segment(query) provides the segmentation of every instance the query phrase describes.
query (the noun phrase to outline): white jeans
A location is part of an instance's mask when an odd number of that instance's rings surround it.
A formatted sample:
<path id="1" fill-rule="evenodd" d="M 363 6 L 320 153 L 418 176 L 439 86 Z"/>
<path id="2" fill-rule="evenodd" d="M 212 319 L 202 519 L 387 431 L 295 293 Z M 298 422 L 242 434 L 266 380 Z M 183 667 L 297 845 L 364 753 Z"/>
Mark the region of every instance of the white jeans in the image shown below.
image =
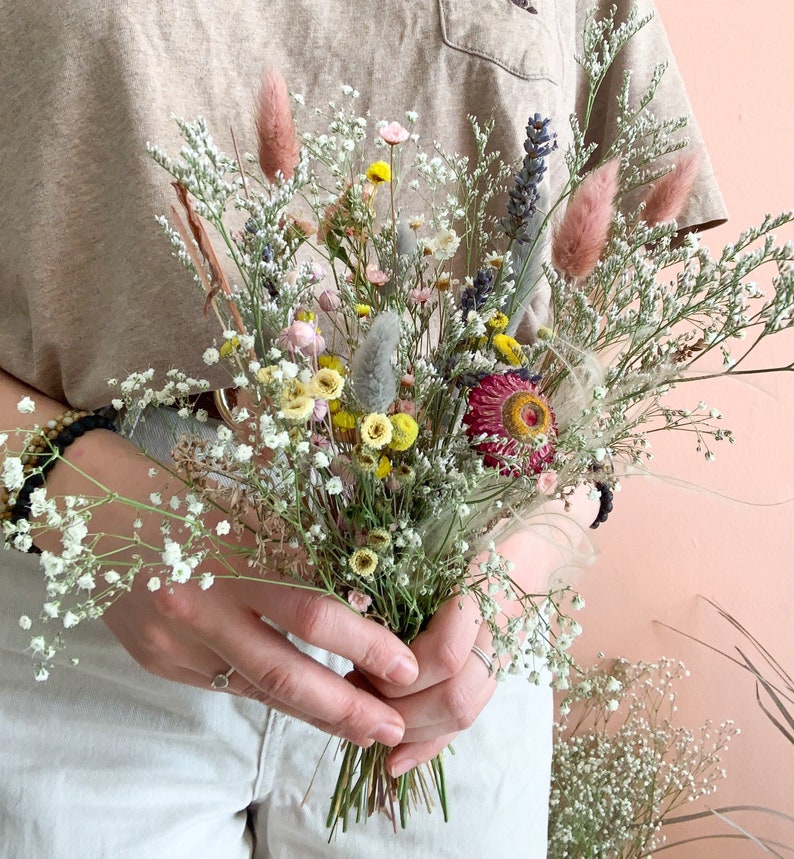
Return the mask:
<path id="1" fill-rule="evenodd" d="M 244 859 L 330 857 L 369 859 L 382 854 L 409 859 L 494 859 L 511 856 L 533 859 L 545 858 L 552 715 L 551 691 L 517 679 L 503 683 L 477 723 L 454 743 L 455 754 L 446 756 L 446 770 L 451 820 L 445 825 L 439 812 L 415 811 L 407 830 L 394 833 L 383 815 L 352 826 L 329 843 L 324 821 L 339 763 L 333 759 L 334 740 L 323 758 L 305 805 L 302 801 L 329 738 L 320 731 L 256 703 L 219 692 L 194 688 L 158 678 L 140 668 L 100 622 L 87 622 L 69 631 L 67 656 L 80 658 L 78 666 L 59 665 L 46 682 L 36 683 L 27 646 L 30 634 L 18 628 L 20 614 L 36 615 L 44 594 L 36 557 L 0 549 L 0 856 L 6 859 Z M 342 671 L 349 664 L 323 653 L 312 653 Z"/>

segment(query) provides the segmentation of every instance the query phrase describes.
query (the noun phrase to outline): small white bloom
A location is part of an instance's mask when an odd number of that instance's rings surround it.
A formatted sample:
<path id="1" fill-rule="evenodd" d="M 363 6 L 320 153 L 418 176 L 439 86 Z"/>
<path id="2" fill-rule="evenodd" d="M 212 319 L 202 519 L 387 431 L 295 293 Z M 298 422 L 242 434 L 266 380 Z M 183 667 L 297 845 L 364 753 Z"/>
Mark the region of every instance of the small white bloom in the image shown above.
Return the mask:
<path id="1" fill-rule="evenodd" d="M 164 550 L 162 554 L 162 559 L 165 564 L 169 566 L 173 566 L 182 560 L 182 550 L 181 545 L 172 540 L 166 540 L 164 544 Z"/>
<path id="2" fill-rule="evenodd" d="M 114 570 L 110 570 L 103 575 L 103 577 L 107 583 L 111 585 L 115 584 L 120 581 L 120 576 L 118 572 Z"/>
<path id="3" fill-rule="evenodd" d="M 162 498 L 160 493 L 154 493 L 149 494 L 150 503 L 154 506 L 160 506 L 162 503 Z"/>
<path id="4" fill-rule="evenodd" d="M 159 474 L 159 472 L 156 468 L 152 467 L 148 469 L 148 474 L 149 478 L 153 478 Z"/>
<path id="5" fill-rule="evenodd" d="M 215 528 L 216 534 L 219 536 L 229 535 L 231 528 L 230 524 L 227 520 L 223 520 L 218 522 Z"/>
<path id="6" fill-rule="evenodd" d="M 161 581 L 159 577 L 153 576 L 147 581 L 147 587 L 149 591 L 154 592 L 160 589 L 161 585 Z"/>
<path id="7" fill-rule="evenodd" d="M 199 579 L 199 586 L 202 590 L 206 590 L 210 588 L 214 583 L 215 576 L 210 573 L 202 573 Z"/>
<path id="8" fill-rule="evenodd" d="M 72 611 L 67 611 L 64 615 L 62 621 L 64 628 L 70 628 L 76 626 L 80 621 L 80 617 Z"/>
<path id="9" fill-rule="evenodd" d="M 30 617 L 26 615 L 22 615 L 19 619 L 18 623 L 21 629 L 25 630 L 29 630 L 32 626 L 32 622 Z"/>
<path id="10" fill-rule="evenodd" d="M 46 617 L 51 618 L 57 618 L 60 613 L 60 606 L 59 602 L 55 601 L 56 602 L 50 602 L 44 603 L 42 607 L 43 613 Z"/>
<path id="11" fill-rule="evenodd" d="M 18 490 L 23 486 L 25 478 L 23 465 L 19 457 L 6 456 L 3 465 L 0 481 L 8 490 Z"/>
<path id="12" fill-rule="evenodd" d="M 49 672 L 47 668 L 43 665 L 36 666 L 35 677 L 36 682 L 42 682 L 47 680 L 49 676 Z"/>
<path id="13" fill-rule="evenodd" d="M 31 414 L 35 412 L 35 402 L 28 396 L 24 396 L 17 404 L 17 410 L 22 414 Z"/>
<path id="14" fill-rule="evenodd" d="M 191 564 L 181 561 L 173 565 L 171 574 L 170 576 L 171 580 L 179 584 L 184 584 L 190 579 L 192 571 Z"/>
<path id="15" fill-rule="evenodd" d="M 227 442 L 232 440 L 233 436 L 232 430 L 228 426 L 224 425 L 219 425 L 216 432 L 218 440 L 222 442 Z"/>
<path id="16" fill-rule="evenodd" d="M 5 433 L 0 433 L 0 447 L 6 446 L 5 445 L 7 441 L 8 437 L 9 436 Z"/>
<path id="17" fill-rule="evenodd" d="M 124 401 L 119 398 L 115 398 L 111 400 L 112 407 L 117 411 L 121 411 L 124 407 Z"/>
<path id="18" fill-rule="evenodd" d="M 317 468 L 327 468 L 330 464 L 330 459 L 324 451 L 318 451 L 314 457 L 314 463 Z"/>
<path id="19" fill-rule="evenodd" d="M 254 452 L 252 447 L 250 445 L 242 444 L 238 446 L 238 447 L 234 455 L 235 460 L 241 463 L 247 462 L 251 460 Z"/>
<path id="20" fill-rule="evenodd" d="M 169 499 L 169 505 L 171 509 L 175 511 L 179 509 L 181 503 L 181 499 L 175 495 Z"/>
<path id="21" fill-rule="evenodd" d="M 344 487 L 341 479 L 337 475 L 328 481 L 326 485 L 326 490 L 329 495 L 338 495 L 343 491 Z"/>
<path id="22" fill-rule="evenodd" d="M 93 574 L 89 572 L 85 572 L 77 579 L 76 583 L 79 589 L 89 591 L 95 588 L 96 584 L 95 578 Z"/>

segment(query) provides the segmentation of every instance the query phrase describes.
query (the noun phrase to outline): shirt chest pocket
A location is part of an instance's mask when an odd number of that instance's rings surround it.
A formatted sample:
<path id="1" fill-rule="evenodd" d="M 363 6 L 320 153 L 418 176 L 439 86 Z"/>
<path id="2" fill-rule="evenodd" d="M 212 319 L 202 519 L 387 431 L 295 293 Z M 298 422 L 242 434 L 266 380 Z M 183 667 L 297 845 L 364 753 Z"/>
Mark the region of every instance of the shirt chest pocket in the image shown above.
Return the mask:
<path id="1" fill-rule="evenodd" d="M 556 12 L 554 8 L 556 0 L 538 0 L 539 14 L 533 14 L 509 0 L 438 0 L 443 40 L 448 47 L 488 60 L 516 77 L 527 80 L 546 80 L 557 84 L 560 71 L 560 37 Z"/>

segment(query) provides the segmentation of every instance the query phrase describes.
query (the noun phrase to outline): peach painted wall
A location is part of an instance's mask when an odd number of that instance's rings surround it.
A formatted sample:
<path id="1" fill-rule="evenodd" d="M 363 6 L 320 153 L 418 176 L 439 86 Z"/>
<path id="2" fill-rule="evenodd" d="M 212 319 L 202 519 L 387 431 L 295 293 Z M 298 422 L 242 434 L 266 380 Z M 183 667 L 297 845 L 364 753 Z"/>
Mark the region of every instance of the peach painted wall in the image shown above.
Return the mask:
<path id="1" fill-rule="evenodd" d="M 598 558 L 579 585 L 588 601 L 582 621 L 586 630 L 576 652 L 582 661 L 592 660 L 599 649 L 611 656 L 652 659 L 662 655 L 683 659 L 693 674 L 680 688 L 680 723 L 696 726 L 706 719 L 734 718 L 743 731 L 723 760 L 729 775 L 712 801 L 715 805 L 760 804 L 794 814 L 794 748 L 769 724 L 756 705 L 751 678 L 724 660 L 655 623 L 659 620 L 726 649 L 741 642 L 697 595 L 710 596 L 744 623 L 794 675 L 794 446 L 791 433 L 794 416 L 794 374 L 774 374 L 744 384 L 736 381 L 704 386 L 690 391 L 692 402 L 702 399 L 723 411 L 725 424 L 736 432 L 736 445 L 718 444 L 715 463 L 704 463 L 688 436 L 671 434 L 655 443 L 655 478 L 636 477 L 624 482 L 612 519 L 597 533 Z M 767 213 L 794 207 L 794 111 L 794 58 L 790 39 L 794 28 L 794 4 L 789 0 L 656 0 L 731 213 L 730 224 L 706 235 L 706 244 L 717 250 Z M 697 841 L 658 856 L 733 859 L 769 855 L 748 841 Z M 747 814 L 735 814 L 743 826 L 794 846 L 794 825 Z M 794 336 L 785 335 L 762 356 L 765 363 L 786 364 L 794 360 Z M 716 820 L 685 834 L 733 831 Z M 681 480 L 707 489 L 686 489 Z M 671 839 L 686 833 L 669 829 Z M 784 235 L 794 240 L 794 229 Z"/>

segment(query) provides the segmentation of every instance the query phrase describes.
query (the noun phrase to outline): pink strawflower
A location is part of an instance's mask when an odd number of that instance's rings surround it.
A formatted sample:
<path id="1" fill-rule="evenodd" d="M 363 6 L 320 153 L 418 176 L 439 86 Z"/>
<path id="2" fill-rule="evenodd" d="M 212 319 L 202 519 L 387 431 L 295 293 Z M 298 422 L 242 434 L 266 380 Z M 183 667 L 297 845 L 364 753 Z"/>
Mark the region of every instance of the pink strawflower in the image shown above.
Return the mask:
<path id="1" fill-rule="evenodd" d="M 410 290 L 408 296 L 413 303 L 420 305 L 424 305 L 432 296 L 432 289 L 426 286 L 424 287 L 416 287 Z"/>
<path id="2" fill-rule="evenodd" d="M 409 131 L 396 122 L 392 122 L 379 129 L 379 135 L 385 142 L 391 146 L 397 145 L 406 141 L 410 135 Z"/>
<path id="3" fill-rule="evenodd" d="M 537 478 L 536 485 L 539 492 L 543 494 L 550 495 L 555 492 L 558 482 L 558 475 L 556 471 L 552 470 L 548 470 L 540 473 Z"/>
<path id="4" fill-rule="evenodd" d="M 318 355 L 325 351 L 326 346 L 325 341 L 317 329 L 313 322 L 307 322 L 296 320 L 280 332 L 277 341 L 280 348 L 290 351 L 299 351 L 306 355 Z"/>
<path id="5" fill-rule="evenodd" d="M 498 436 L 496 440 L 476 442 L 475 447 L 483 453 L 486 465 L 500 469 L 501 473 L 508 476 L 536 473 L 553 458 L 556 429 L 554 415 L 548 402 L 539 392 L 538 387 L 517 371 L 485 376 L 469 393 L 468 411 L 463 419 L 467 435 L 473 439 L 481 435 Z M 515 458 L 520 461 L 516 464 L 505 462 L 506 458 Z"/>
<path id="6" fill-rule="evenodd" d="M 266 72 L 261 86 L 257 102 L 256 127 L 258 142 L 258 157 L 260 166 L 264 174 L 271 182 L 275 182 L 277 172 L 281 173 L 286 180 L 291 179 L 300 157 L 300 148 L 290 108 L 289 96 L 286 83 L 280 71 L 272 65 Z"/>
<path id="7" fill-rule="evenodd" d="M 644 220 L 651 226 L 677 220 L 688 200 L 702 163 L 703 157 L 702 151 L 698 149 L 681 157 L 674 169 L 661 177 L 652 185 L 645 202 Z"/>
<path id="8" fill-rule="evenodd" d="M 403 375 L 401 379 L 401 385 L 407 387 L 414 387 L 415 383 L 415 377 L 413 373 L 408 372 Z"/>
<path id="9" fill-rule="evenodd" d="M 375 264 L 371 263 L 366 266 L 365 275 L 367 279 L 372 285 L 379 286 L 385 285 L 389 280 L 389 276 L 385 271 L 380 270 Z"/>
<path id="10" fill-rule="evenodd" d="M 357 590 L 349 590 L 347 594 L 347 600 L 353 609 L 363 614 L 367 611 L 372 602 L 372 598 L 369 596 Z"/>
<path id="11" fill-rule="evenodd" d="M 607 242 L 615 208 L 615 200 L 618 190 L 619 164 L 617 160 L 611 160 L 586 176 L 570 199 L 564 216 L 555 234 L 552 244 L 552 261 L 556 269 L 566 277 L 583 278 L 590 274 L 599 260 Z"/>

